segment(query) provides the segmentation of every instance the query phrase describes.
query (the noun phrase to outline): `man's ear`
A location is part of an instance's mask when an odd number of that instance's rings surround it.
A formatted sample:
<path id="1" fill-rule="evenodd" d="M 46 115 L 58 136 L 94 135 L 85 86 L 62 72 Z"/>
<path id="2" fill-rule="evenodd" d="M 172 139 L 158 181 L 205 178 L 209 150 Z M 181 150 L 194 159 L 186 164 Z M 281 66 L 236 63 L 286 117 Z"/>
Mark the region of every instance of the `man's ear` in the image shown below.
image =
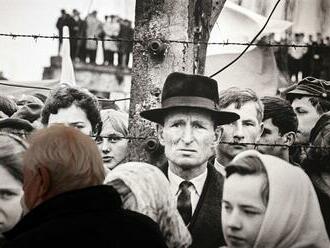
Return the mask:
<path id="1" fill-rule="evenodd" d="M 39 184 L 38 197 L 43 198 L 47 198 L 47 194 L 49 193 L 51 184 L 50 173 L 48 168 L 44 166 L 42 166 L 37 169 Z"/>
<path id="2" fill-rule="evenodd" d="M 158 124 L 157 127 L 157 133 L 160 144 L 164 146 L 164 145 L 165 141 L 164 143 L 163 132 L 163 126 L 162 126 Z"/>
<path id="3" fill-rule="evenodd" d="M 259 141 L 263 133 L 264 129 L 264 124 L 262 121 L 260 124 L 260 131 L 256 141 Z"/>
<path id="4" fill-rule="evenodd" d="M 215 138 L 214 143 L 215 141 L 215 145 L 216 147 L 219 143 L 221 139 L 223 133 L 223 129 L 222 126 L 217 126 L 215 130 Z"/>
<path id="5" fill-rule="evenodd" d="M 283 135 L 284 143 L 286 145 L 289 147 L 293 145 L 296 139 L 296 134 L 294 132 L 290 131 L 291 132 L 288 132 Z"/>

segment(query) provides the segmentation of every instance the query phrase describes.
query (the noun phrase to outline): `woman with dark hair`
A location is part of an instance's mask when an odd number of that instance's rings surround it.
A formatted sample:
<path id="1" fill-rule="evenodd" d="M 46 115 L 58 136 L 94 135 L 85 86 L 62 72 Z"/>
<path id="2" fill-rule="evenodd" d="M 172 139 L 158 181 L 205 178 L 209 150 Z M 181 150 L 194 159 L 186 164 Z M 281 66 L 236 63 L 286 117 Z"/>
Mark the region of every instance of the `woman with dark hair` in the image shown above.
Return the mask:
<path id="1" fill-rule="evenodd" d="M 79 130 L 87 135 L 92 135 L 97 133 L 100 124 L 100 120 L 99 105 L 96 97 L 86 89 L 74 86 L 69 86 L 63 84 L 57 88 L 52 91 L 50 95 L 47 99 L 43 108 L 41 116 L 41 123 L 46 126 L 59 123 L 74 127 L 79 129 Z"/>
<path id="2" fill-rule="evenodd" d="M 23 180 L 22 156 L 27 147 L 26 143 L 21 139 L 11 134 L 4 133 L 0 133 L 0 247 L 3 240 L 2 233 L 11 229 L 19 220 L 22 215 L 22 209 L 20 204 L 20 200 L 23 194 L 23 188 L 22 190 Z"/>
<path id="3" fill-rule="evenodd" d="M 225 238 L 228 247 L 233 248 L 239 247 L 270 248 L 305 248 L 310 247 L 321 248 L 330 247 L 330 243 L 326 231 L 316 194 L 308 177 L 301 168 L 292 165 L 285 161 L 270 155 L 263 155 L 254 150 L 248 150 L 243 152 L 236 156 L 233 160 L 226 168 L 226 179 L 224 185 L 222 211 L 222 225 Z"/>
<path id="4" fill-rule="evenodd" d="M 326 225 L 328 235 L 330 238 L 330 148 L 330 112 L 326 112 L 328 113 L 323 114 L 317 122 L 311 132 L 309 141 L 311 145 L 311 148 L 309 148 L 307 154 L 307 159 L 303 162 L 303 167 L 310 178 L 314 186 L 315 190 L 317 194 L 320 205 L 322 214 Z"/>

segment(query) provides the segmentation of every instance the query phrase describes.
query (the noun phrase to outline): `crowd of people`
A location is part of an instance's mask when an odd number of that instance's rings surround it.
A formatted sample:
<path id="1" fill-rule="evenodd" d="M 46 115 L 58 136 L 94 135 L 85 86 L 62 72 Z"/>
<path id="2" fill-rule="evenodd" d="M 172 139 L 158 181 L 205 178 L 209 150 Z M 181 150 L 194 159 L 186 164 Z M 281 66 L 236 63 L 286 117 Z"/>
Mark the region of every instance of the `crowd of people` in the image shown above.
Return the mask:
<path id="1" fill-rule="evenodd" d="M 273 35 L 271 38 L 271 43 L 279 45 L 284 44 L 290 44 L 298 46 L 286 47 L 274 47 L 277 64 L 280 70 L 288 74 L 292 81 L 297 82 L 303 78 L 310 76 L 318 78 L 322 78 L 326 80 L 330 80 L 330 36 L 323 37 L 322 33 L 317 33 L 316 38 L 309 34 L 307 38 L 304 33 L 295 33 L 287 36 L 287 38 L 283 38 L 279 41 L 275 41 Z"/>
<path id="2" fill-rule="evenodd" d="M 167 76 L 162 91 L 160 107 L 144 110 L 139 114 L 143 119 L 157 124 L 157 137 L 164 150 L 166 161 L 159 167 L 146 163 L 128 160 L 129 148 L 128 114 L 122 111 L 115 105 L 98 99 L 86 89 L 62 83 L 47 96 L 39 93 L 18 98 L 0 95 L 0 247 L 53 247 L 68 246 L 91 247 L 200 247 L 207 248 L 230 247 L 274 247 L 278 248 L 305 247 L 329 248 L 330 224 L 330 81 L 307 76 L 285 92 L 285 99 L 278 96 L 259 96 L 252 90 L 239 88 L 219 89 L 217 81 L 205 76 L 173 72 Z"/>
<path id="3" fill-rule="evenodd" d="M 63 26 L 68 26 L 69 30 L 69 34 L 73 39 L 70 40 L 70 55 L 72 60 L 81 62 L 95 64 L 98 45 L 97 41 L 92 39 L 95 38 L 102 40 L 102 44 L 104 61 L 103 64 L 112 66 L 114 65 L 122 67 L 127 67 L 129 63 L 130 58 L 133 48 L 133 32 L 132 23 L 129 19 L 124 19 L 116 15 L 106 15 L 103 22 L 97 18 L 97 11 L 93 11 L 88 14 L 86 18 L 82 19 L 78 10 L 74 9 L 73 10 L 71 15 L 62 8 L 61 15 L 57 21 L 56 26 L 59 32 L 59 53 L 62 42 L 63 32 Z M 91 39 L 85 39 L 83 38 L 93 38 Z"/>

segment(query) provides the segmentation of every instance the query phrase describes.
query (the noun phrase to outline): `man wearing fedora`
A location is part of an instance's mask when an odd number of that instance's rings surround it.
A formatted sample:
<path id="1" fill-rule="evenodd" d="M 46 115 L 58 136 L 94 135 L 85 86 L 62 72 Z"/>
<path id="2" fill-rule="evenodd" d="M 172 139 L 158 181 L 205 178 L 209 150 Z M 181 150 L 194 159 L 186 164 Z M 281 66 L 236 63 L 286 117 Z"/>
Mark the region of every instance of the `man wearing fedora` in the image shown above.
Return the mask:
<path id="1" fill-rule="evenodd" d="M 193 242 L 192 247 L 218 247 L 225 244 L 221 227 L 221 206 L 223 178 L 207 160 L 213 155 L 219 137 L 215 127 L 219 125 L 231 123 L 240 117 L 236 114 L 231 112 L 219 111 L 218 106 L 219 95 L 216 81 L 204 76 L 174 72 L 169 75 L 164 84 L 161 100 L 161 108 L 154 109 L 141 112 L 141 116 L 146 119 L 159 124 L 158 129 L 158 135 L 160 142 L 164 147 L 166 157 L 168 161 L 161 169 L 168 178 L 170 182 L 171 189 L 177 200 L 177 207 L 192 236 Z"/>

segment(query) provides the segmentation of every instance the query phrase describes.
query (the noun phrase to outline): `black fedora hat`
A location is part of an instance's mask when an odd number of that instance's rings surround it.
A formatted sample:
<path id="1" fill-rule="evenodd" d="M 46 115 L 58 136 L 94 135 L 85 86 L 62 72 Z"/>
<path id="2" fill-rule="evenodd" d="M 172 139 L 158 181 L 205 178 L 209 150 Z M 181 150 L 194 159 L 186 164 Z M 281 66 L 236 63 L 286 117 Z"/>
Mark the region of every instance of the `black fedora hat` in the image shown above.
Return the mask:
<path id="1" fill-rule="evenodd" d="M 199 75 L 192 75 L 176 72 L 175 72 L 168 75 L 164 84 L 161 99 L 161 108 L 159 108 L 143 111 L 140 114 L 143 118 L 159 124 L 163 124 L 164 117 L 168 111 L 179 107 L 183 107 L 204 109 L 210 111 L 212 115 L 216 125 L 221 125 L 230 123 L 240 118 L 236 113 L 224 111 L 220 111 L 218 105 L 219 97 L 217 81 L 208 77 Z"/>

